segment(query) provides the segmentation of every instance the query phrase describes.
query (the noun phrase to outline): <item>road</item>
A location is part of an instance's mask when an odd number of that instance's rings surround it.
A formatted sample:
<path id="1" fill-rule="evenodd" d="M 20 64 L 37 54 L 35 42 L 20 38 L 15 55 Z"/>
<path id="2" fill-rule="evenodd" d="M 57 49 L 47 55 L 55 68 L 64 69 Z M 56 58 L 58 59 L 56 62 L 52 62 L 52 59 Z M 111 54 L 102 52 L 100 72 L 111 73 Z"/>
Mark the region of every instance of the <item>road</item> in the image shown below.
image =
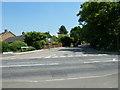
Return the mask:
<path id="1" fill-rule="evenodd" d="M 81 45 L 83 46 L 75 47 L 64 47 L 53 49 L 47 50 L 43 50 L 36 52 L 17 55 L 18 54 L 10 55 L 8 56 L 4 55 L 2 61 L 2 87 L 5 88 L 118 88 L 118 55 L 114 53 L 109 53 L 97 51 L 91 48 L 87 45 Z"/>

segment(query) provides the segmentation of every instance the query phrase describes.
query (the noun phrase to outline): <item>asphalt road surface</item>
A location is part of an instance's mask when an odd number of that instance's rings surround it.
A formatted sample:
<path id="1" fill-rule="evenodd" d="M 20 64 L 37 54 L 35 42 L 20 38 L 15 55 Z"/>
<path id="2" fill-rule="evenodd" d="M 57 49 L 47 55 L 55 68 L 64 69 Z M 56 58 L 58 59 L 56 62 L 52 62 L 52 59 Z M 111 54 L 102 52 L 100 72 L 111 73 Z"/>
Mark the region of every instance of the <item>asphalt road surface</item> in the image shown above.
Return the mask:
<path id="1" fill-rule="evenodd" d="M 83 45 L 76 48 L 74 47 L 63 47 L 54 49 L 46 50 L 48 49 L 30 53 L 7 55 L 3 55 L 2 64 L 1 69 L 2 67 L 2 87 L 5 88 L 118 88 L 118 72 L 119 74 L 118 67 L 118 54 L 114 53 L 103 52 L 97 51 L 91 48 L 87 45 Z"/>

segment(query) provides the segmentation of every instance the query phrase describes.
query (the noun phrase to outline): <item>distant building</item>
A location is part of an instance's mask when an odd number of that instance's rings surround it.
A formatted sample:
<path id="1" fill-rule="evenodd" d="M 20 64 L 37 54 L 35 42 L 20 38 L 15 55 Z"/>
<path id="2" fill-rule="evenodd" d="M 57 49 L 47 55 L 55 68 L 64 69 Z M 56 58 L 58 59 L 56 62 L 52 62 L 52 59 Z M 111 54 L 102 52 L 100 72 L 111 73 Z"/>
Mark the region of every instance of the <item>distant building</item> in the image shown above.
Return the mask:
<path id="1" fill-rule="evenodd" d="M 24 41 L 24 36 L 23 35 L 19 35 L 21 36 L 11 37 L 7 39 L 3 41 L 6 41 L 7 43 L 11 43 L 15 41 Z"/>
<path id="2" fill-rule="evenodd" d="M 0 41 L 3 41 L 11 37 L 16 37 L 16 35 L 9 31 L 5 29 L 5 31 L 1 33 L 0 34 Z"/>
<path id="3" fill-rule="evenodd" d="M 0 33 L 0 41 L 4 41 L 8 43 L 11 43 L 15 41 L 24 41 L 24 35 L 23 37 L 24 32 L 22 32 L 22 35 L 18 36 L 16 36 L 16 35 L 9 31 L 6 30 L 2 33 Z"/>

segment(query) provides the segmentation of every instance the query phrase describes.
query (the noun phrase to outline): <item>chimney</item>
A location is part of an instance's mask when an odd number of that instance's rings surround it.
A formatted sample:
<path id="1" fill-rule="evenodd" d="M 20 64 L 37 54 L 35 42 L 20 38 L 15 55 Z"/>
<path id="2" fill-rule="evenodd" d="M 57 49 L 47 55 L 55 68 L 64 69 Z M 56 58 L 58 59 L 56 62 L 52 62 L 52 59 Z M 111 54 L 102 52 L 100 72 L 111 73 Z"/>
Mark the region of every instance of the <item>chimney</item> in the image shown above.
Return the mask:
<path id="1" fill-rule="evenodd" d="M 7 30 L 6 28 L 4 31 L 5 33 L 9 31 Z"/>

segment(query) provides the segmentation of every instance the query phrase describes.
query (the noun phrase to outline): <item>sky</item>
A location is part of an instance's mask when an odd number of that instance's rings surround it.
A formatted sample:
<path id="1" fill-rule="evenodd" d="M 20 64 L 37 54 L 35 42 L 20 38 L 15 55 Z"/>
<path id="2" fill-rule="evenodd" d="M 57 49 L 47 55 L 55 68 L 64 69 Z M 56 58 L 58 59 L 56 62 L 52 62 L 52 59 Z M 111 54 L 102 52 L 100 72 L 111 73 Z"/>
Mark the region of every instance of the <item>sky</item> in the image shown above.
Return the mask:
<path id="1" fill-rule="evenodd" d="M 76 26 L 79 26 L 79 22 L 78 21 L 79 17 L 75 15 L 79 12 L 80 8 L 80 5 L 84 2 L 3 2 L 2 5 L 2 33 L 6 28 L 9 31 L 13 32 L 16 35 L 21 35 L 22 32 L 28 32 L 32 31 L 41 32 L 48 32 L 48 31 L 53 35 L 57 35 L 57 33 L 61 25 L 64 25 L 68 31 L 72 30 L 70 29 Z"/>

